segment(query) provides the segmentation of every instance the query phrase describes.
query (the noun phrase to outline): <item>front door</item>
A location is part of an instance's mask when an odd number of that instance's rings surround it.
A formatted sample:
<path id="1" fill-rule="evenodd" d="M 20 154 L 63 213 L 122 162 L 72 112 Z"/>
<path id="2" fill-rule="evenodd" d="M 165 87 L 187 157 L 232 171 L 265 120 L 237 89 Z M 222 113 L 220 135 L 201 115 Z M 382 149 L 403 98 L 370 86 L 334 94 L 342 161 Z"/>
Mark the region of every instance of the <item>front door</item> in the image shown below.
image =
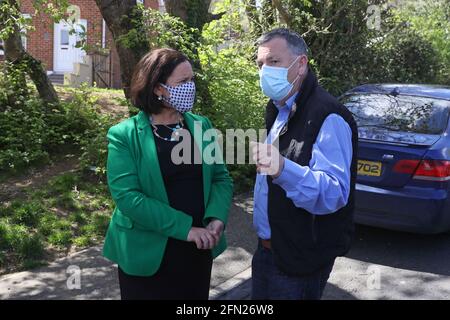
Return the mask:
<path id="1" fill-rule="evenodd" d="M 73 72 L 73 63 L 80 62 L 86 54 L 84 50 L 76 47 L 77 43 L 83 40 L 81 36 L 83 29 L 80 25 L 84 26 L 84 30 L 87 30 L 87 21 L 81 18 L 74 26 L 75 32 L 71 32 L 73 26 L 63 21 L 54 24 L 54 72 Z"/>

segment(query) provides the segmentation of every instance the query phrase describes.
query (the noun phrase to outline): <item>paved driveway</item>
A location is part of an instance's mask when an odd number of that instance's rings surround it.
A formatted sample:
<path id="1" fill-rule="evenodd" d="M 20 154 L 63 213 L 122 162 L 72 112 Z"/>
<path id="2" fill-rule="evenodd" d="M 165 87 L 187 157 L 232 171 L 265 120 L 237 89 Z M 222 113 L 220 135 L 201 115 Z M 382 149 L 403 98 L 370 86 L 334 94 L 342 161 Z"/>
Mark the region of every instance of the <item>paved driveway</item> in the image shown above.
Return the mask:
<path id="1" fill-rule="evenodd" d="M 324 295 L 325 299 L 450 299 L 450 234 L 432 236 L 408 234 L 361 226 L 357 226 L 354 244 L 348 256 L 337 260 Z M 46 267 L 30 271 L 7 275 L 0 278 L 0 299 L 119 299 L 116 267 L 101 257 L 100 247 L 95 247 L 58 261 Z M 229 249 L 215 261 L 211 286 L 211 299 L 249 299 L 250 295 L 251 258 L 256 246 L 256 238 L 252 228 L 252 200 L 249 194 L 235 198 L 226 232 L 228 236 Z M 67 283 L 69 278 L 77 269 L 67 269 L 70 265 L 79 267 L 81 271 L 81 289 L 68 290 Z"/>
<path id="2" fill-rule="evenodd" d="M 342 258 L 338 258 L 325 291 L 323 299 L 343 300 L 364 299 L 450 299 L 450 234 L 429 236 L 401 233 L 363 226 L 357 226 L 355 243 L 347 256 Z M 224 295 L 222 299 L 248 299 L 250 295 L 250 280 L 243 282 L 238 286 Z"/>

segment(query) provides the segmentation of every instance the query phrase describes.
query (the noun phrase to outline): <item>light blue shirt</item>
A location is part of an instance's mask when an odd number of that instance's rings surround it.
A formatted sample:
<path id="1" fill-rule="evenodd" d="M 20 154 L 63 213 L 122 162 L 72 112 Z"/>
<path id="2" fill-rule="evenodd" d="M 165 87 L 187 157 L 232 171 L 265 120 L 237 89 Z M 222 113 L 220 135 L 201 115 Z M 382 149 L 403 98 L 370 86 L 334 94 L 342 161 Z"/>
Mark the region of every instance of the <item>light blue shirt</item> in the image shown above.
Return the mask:
<path id="1" fill-rule="evenodd" d="M 340 116 L 336 114 L 331 114 L 325 120 L 313 145 L 312 156 L 308 166 L 302 166 L 286 158 L 284 160 L 284 167 L 280 175 L 271 181 L 278 185 L 286 191 L 286 196 L 291 199 L 296 207 L 305 209 L 312 214 L 321 215 L 333 213 L 346 205 L 350 191 L 350 169 L 352 158 L 352 132 L 347 122 Z M 258 236 L 263 239 L 270 239 L 271 233 L 268 217 L 268 188 L 266 175 L 257 174 L 254 190 L 254 208 L 253 223 Z M 290 111 L 297 96 L 297 93 L 287 100 L 285 105 L 281 107 L 275 104 L 279 112 L 275 121 L 266 139 L 266 143 L 272 143 L 279 135 L 281 130 L 288 120 Z"/>

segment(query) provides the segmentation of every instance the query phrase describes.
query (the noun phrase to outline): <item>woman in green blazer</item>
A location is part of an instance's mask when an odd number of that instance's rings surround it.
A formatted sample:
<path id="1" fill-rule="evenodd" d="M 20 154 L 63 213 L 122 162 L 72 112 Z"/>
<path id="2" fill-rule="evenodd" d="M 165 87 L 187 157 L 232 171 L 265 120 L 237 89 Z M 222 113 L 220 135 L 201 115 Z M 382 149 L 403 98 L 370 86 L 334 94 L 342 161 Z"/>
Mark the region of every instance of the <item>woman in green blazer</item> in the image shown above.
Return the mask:
<path id="1" fill-rule="evenodd" d="M 119 280 L 122 299 L 208 299 L 212 260 L 226 249 L 226 241 L 223 232 L 232 198 L 232 181 L 222 161 L 202 161 L 203 150 L 213 142 L 203 139 L 202 132 L 213 128 L 208 118 L 190 113 L 195 97 L 195 86 L 192 68 L 186 56 L 173 49 L 156 49 L 144 56 L 135 68 L 130 90 L 133 104 L 141 110 L 138 114 L 110 128 L 108 132 L 108 149 L 107 172 L 108 185 L 116 206 L 107 233 L 103 250 L 104 256 L 119 264 Z"/>

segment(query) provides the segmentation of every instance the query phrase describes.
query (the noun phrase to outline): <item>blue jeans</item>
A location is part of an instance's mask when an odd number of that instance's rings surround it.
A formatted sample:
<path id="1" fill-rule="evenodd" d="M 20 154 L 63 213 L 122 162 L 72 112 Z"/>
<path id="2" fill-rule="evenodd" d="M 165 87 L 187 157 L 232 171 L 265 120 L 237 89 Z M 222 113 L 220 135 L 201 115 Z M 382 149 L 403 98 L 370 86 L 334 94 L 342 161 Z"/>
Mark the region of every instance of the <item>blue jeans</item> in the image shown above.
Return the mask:
<path id="1" fill-rule="evenodd" d="M 259 243 L 252 260 L 252 300 L 320 300 L 334 264 L 334 260 L 328 265 L 323 268 L 305 276 L 290 276 L 281 271 L 274 263 L 273 255 L 271 250 L 265 248 Z"/>

